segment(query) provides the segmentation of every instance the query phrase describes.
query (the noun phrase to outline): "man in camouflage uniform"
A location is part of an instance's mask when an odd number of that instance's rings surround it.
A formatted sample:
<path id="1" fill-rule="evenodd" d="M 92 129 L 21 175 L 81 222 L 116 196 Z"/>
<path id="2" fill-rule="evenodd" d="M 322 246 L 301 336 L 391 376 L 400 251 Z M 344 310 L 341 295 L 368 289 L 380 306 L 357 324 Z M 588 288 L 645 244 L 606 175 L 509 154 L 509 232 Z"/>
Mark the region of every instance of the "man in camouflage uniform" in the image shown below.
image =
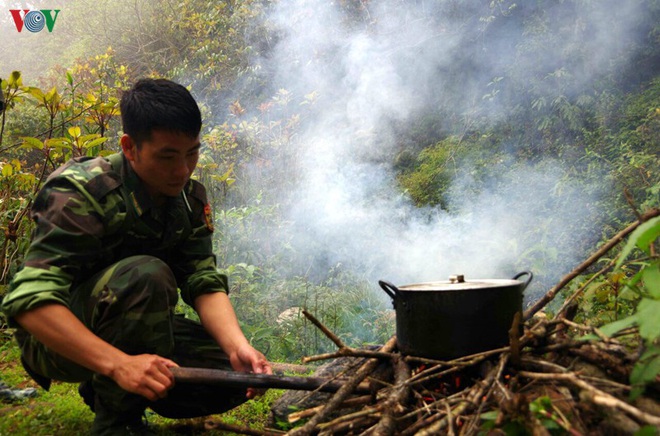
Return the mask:
<path id="1" fill-rule="evenodd" d="M 222 412 L 245 401 L 246 392 L 180 384 L 175 386 L 171 366 L 231 367 L 238 371 L 273 373 L 265 357 L 248 343 L 240 328 L 227 294 L 227 278 L 217 271 L 212 246 L 213 223 L 204 187 L 190 178 L 196 166 L 200 147 L 201 114 L 195 100 L 184 87 L 163 79 L 143 79 L 122 96 L 121 107 L 124 134 L 121 139 L 122 153 L 103 158 L 81 158 L 67 164 L 51 174 L 34 201 L 31 215 L 37 225 L 22 268 L 14 277 L 1 307 L 16 330 L 25 369 L 46 389 L 51 379 L 81 383 L 80 392 L 96 414 L 92 430 L 96 434 L 126 434 L 143 429 L 142 416 L 146 406 L 166 417 L 183 418 Z M 193 307 L 200 317 L 201 325 L 173 313 L 180 292 L 183 301 Z"/>

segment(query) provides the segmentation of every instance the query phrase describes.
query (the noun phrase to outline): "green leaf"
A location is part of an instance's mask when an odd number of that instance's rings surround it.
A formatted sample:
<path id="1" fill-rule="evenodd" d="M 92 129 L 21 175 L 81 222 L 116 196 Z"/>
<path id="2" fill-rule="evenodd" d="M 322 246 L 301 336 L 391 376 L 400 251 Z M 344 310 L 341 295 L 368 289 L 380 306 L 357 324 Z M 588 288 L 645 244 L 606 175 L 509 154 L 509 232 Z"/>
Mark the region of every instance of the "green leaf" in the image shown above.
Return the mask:
<path id="1" fill-rule="evenodd" d="M 83 144 L 83 148 L 91 148 L 96 146 L 102 144 L 108 140 L 110 138 L 104 137 L 100 137 L 87 142 Z"/>
<path id="2" fill-rule="evenodd" d="M 27 87 L 26 89 L 28 94 L 34 97 L 41 102 L 45 101 L 45 96 L 43 92 L 40 88 L 34 87 Z"/>
<path id="3" fill-rule="evenodd" d="M 58 92 L 57 91 L 56 87 L 54 87 L 49 91 L 45 94 L 46 103 L 47 102 L 53 104 L 58 104 L 60 100 L 60 96 Z"/>
<path id="4" fill-rule="evenodd" d="M 547 396 L 538 397 L 538 398 L 531 402 L 529 406 L 532 413 L 538 413 L 552 410 L 552 403 L 551 399 Z"/>
<path id="5" fill-rule="evenodd" d="M 111 150 L 101 150 L 96 154 L 99 156 L 105 157 L 111 155 L 115 153 L 115 151 Z"/>
<path id="6" fill-rule="evenodd" d="M 631 384 L 638 387 L 630 395 L 632 400 L 633 399 L 644 391 L 643 386 L 650 382 L 654 381 L 660 372 L 660 348 L 657 346 L 653 346 L 645 351 L 633 368 L 630 377 Z"/>
<path id="7" fill-rule="evenodd" d="M 613 336 L 613 335 L 622 330 L 632 326 L 637 322 L 637 314 L 634 314 L 626 318 L 612 322 L 601 327 L 599 329 L 602 333 L 609 337 Z M 598 339 L 596 335 L 586 335 L 580 339 Z"/>
<path id="8" fill-rule="evenodd" d="M 6 164 L 2 166 L 2 170 L 1 172 L 3 177 L 8 177 L 12 175 L 13 173 L 13 166 L 10 164 Z"/>
<path id="9" fill-rule="evenodd" d="M 37 149 L 42 150 L 44 147 L 44 143 L 40 140 L 36 138 L 32 137 L 22 137 L 23 143 L 22 147 L 23 146 L 24 148 Z"/>
<path id="10" fill-rule="evenodd" d="M 100 137 L 100 135 L 95 133 L 93 134 L 89 134 L 83 135 L 79 137 L 78 138 L 79 141 L 84 143 Z"/>
<path id="11" fill-rule="evenodd" d="M 656 217 L 646 222 L 641 224 L 630 236 L 626 245 L 622 251 L 615 267 L 617 269 L 622 265 L 624 261 L 636 246 L 637 247 L 644 251 L 646 254 L 650 254 L 650 246 L 660 235 L 660 217 Z"/>
<path id="12" fill-rule="evenodd" d="M 648 292 L 653 298 L 660 299 L 660 262 L 655 262 L 646 267 L 642 272 L 642 275 L 645 287 Z"/>
<path id="13" fill-rule="evenodd" d="M 651 341 L 660 336 L 660 316 L 657 315 L 660 313 L 660 300 L 656 300 L 647 298 L 643 298 L 639 303 L 636 314 L 637 320 L 639 327 L 640 335 L 645 339 Z"/>
<path id="14" fill-rule="evenodd" d="M 22 82 L 21 73 L 18 71 L 12 71 L 8 79 L 8 84 L 12 87 L 17 88 L 22 86 Z"/>
<path id="15" fill-rule="evenodd" d="M 641 429 L 634 433 L 634 436 L 656 436 L 658 435 L 658 431 L 657 427 L 648 425 L 650 426 L 647 426 L 641 428 Z"/>
<path id="16" fill-rule="evenodd" d="M 72 126 L 67 129 L 68 133 L 74 138 L 76 138 L 80 136 L 81 135 L 81 131 L 80 127 L 76 126 Z"/>

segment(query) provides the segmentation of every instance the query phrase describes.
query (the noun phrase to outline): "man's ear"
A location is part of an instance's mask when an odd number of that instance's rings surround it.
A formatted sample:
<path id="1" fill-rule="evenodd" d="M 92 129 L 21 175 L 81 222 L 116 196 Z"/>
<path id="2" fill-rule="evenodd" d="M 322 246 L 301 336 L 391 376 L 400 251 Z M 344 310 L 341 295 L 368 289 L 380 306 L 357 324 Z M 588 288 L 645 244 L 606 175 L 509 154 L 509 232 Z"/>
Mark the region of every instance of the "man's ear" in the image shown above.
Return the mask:
<path id="1" fill-rule="evenodd" d="M 136 153 L 137 147 L 134 141 L 128 134 L 124 134 L 120 139 L 121 148 L 124 154 L 129 161 L 134 161 L 136 157 Z"/>

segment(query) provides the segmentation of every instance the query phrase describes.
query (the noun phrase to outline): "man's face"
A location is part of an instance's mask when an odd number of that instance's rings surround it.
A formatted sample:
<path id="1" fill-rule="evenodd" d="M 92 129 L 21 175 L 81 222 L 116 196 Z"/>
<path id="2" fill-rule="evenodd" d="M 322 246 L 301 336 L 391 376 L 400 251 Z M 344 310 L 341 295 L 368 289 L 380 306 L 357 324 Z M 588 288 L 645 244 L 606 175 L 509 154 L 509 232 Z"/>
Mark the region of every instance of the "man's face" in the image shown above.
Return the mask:
<path id="1" fill-rule="evenodd" d="M 121 139 L 122 149 L 133 169 L 145 185 L 147 190 L 154 200 L 160 201 L 166 197 L 173 197 L 179 195 L 191 176 L 198 162 L 200 145 L 199 136 L 192 138 L 182 133 L 159 130 L 154 130 L 151 139 L 143 141 L 139 150 L 131 137 L 125 134 Z"/>

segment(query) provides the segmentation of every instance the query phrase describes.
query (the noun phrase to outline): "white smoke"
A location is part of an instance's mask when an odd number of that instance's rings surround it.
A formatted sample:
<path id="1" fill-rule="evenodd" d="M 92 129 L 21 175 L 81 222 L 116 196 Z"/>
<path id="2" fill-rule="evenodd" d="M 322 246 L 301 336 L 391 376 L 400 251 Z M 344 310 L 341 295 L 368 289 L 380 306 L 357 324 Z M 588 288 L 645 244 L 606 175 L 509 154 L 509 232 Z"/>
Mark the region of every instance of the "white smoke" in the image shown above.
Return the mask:
<path id="1" fill-rule="evenodd" d="M 565 234 L 570 227 L 594 230 L 599 211 L 594 205 L 599 192 L 586 190 L 571 179 L 559 160 L 540 162 L 525 168 L 510 168 L 508 162 L 493 162 L 490 169 L 492 188 L 475 193 L 470 190 L 472 167 L 459 169 L 451 193 L 452 212 L 416 207 L 399 190 L 391 164 L 399 147 L 392 127 L 425 110 L 430 97 L 446 96 L 456 112 L 469 112 L 489 89 L 484 85 L 514 54 L 506 27 L 499 34 L 501 52 L 461 52 L 466 47 L 478 48 L 480 44 L 463 44 L 468 40 L 478 40 L 482 32 L 474 27 L 475 21 L 486 27 L 489 13 L 503 18 L 512 2 L 493 2 L 495 9 L 464 10 L 456 1 L 380 1 L 360 3 L 369 9 L 363 25 L 349 27 L 333 1 L 294 0 L 277 3 L 271 19 L 281 36 L 269 60 L 259 60 L 275 69 L 277 85 L 300 95 L 315 91 L 321 95 L 321 104 L 297 141 L 302 165 L 301 181 L 292 196 L 297 200 L 287 216 L 293 224 L 294 245 L 299 252 L 311 247 L 319 251 L 309 255 L 327 262 L 361 266 L 374 280 L 382 278 L 399 283 L 446 279 L 449 274 L 463 273 L 469 278 L 509 278 L 518 272 L 545 262 L 557 266 L 545 280 L 557 280 L 577 263 L 577 246 L 591 235 Z M 525 59 L 517 61 L 524 69 L 552 71 L 553 57 L 560 56 L 567 45 L 583 44 L 583 58 L 567 62 L 575 67 L 570 73 L 583 75 L 572 83 L 589 84 L 613 56 L 620 55 L 636 14 L 634 2 L 623 2 L 613 11 L 604 3 L 598 14 L 619 14 L 620 29 L 601 29 L 599 15 L 576 25 L 592 27 L 593 40 L 584 41 L 578 28 L 574 35 L 563 35 L 557 46 L 548 47 L 548 67 L 526 64 Z M 443 75 L 458 62 L 472 67 L 457 81 L 455 75 Z M 561 16 L 563 3 L 579 7 L 579 2 L 559 2 L 554 12 Z M 502 116 L 494 105 L 490 117 Z M 538 230 L 538 240 L 528 236 Z M 528 72 L 520 70 L 518 80 Z"/>

